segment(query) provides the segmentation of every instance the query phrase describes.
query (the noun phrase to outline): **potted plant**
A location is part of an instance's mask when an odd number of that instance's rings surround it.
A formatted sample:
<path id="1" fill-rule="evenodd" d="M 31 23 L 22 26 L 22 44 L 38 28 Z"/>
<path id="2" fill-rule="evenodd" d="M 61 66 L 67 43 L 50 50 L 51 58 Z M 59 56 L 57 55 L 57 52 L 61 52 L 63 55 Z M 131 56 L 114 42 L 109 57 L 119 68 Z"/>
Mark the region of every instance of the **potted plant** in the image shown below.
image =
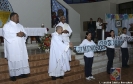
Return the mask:
<path id="1" fill-rule="evenodd" d="M 51 34 L 45 34 L 45 36 L 41 38 L 41 43 L 39 45 L 40 49 L 44 51 L 49 51 L 51 42 Z"/>

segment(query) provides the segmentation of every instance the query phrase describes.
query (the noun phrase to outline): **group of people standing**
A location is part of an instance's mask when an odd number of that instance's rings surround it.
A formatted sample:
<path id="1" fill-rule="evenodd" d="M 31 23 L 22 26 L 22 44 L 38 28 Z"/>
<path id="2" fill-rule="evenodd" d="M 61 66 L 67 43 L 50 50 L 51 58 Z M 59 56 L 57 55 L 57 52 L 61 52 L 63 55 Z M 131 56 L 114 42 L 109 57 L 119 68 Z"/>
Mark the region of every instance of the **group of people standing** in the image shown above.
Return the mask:
<path id="1" fill-rule="evenodd" d="M 24 29 L 24 28 L 19 22 L 19 15 L 16 13 L 14 12 L 10 14 L 10 21 L 5 24 L 2 30 L 3 35 L 4 39 L 4 50 L 5 58 L 6 58 L 8 62 L 8 66 L 10 78 L 12 81 L 16 81 L 16 77 L 19 76 L 23 78 L 27 77 L 27 73 L 28 75 L 30 72 L 30 70 L 28 60 L 28 55 L 26 45 L 27 34 Z M 71 54 L 70 47 L 73 47 L 72 42 L 71 44 L 69 38 L 72 32 L 72 30 L 68 24 L 66 22 L 65 24 L 66 18 L 63 16 L 60 17 L 60 22 L 56 25 L 55 30 L 55 32 L 50 35 L 52 35 L 50 51 L 49 62 L 49 67 L 48 72 L 50 77 L 51 75 L 52 79 L 52 80 L 56 80 L 57 77 L 60 77 L 62 80 L 65 72 L 70 70 L 69 60 L 70 62 L 71 60 Z"/>
<path id="2" fill-rule="evenodd" d="M 101 37 L 102 29 L 103 26 L 102 25 L 103 22 L 101 18 L 98 18 L 97 22 L 95 23 L 91 17 L 90 20 L 88 24 L 88 33 L 87 31 L 86 36 L 85 38 L 80 45 L 81 46 L 85 46 L 89 45 L 89 46 L 93 45 L 97 45 L 94 43 L 94 39 L 96 35 L 97 32 L 97 38 L 98 40 L 102 40 L 102 35 Z M 94 52 L 92 51 L 89 52 L 85 53 L 84 54 L 85 70 L 85 75 L 87 80 L 96 79 L 92 76 L 91 71 L 92 73 L 92 68 L 93 60 Z M 106 70 L 109 75 L 112 67 L 113 69 L 113 61 L 115 53 L 115 45 L 110 45 L 112 46 L 107 46 L 106 54 L 108 59 L 107 65 L 107 69 Z M 128 50 L 127 42 L 126 39 L 120 47 L 122 55 L 122 66 L 123 68 L 127 68 L 129 67 L 128 62 L 129 57 Z M 114 30 L 110 30 L 110 36 L 105 39 L 107 40 L 115 40 L 115 34 Z M 122 30 L 123 33 L 119 36 L 123 38 L 127 37 L 131 37 L 127 35 L 127 29 L 125 26 Z"/>
<path id="3" fill-rule="evenodd" d="M 63 16 L 60 17 L 60 22 L 56 25 L 55 30 L 55 32 L 51 34 L 52 36 L 50 50 L 49 66 L 49 70 L 48 71 L 50 77 L 51 75 L 52 79 L 52 80 L 56 80 L 57 77 L 61 78 L 62 80 L 64 75 L 64 74 L 66 71 L 70 71 L 70 68 L 69 61 L 71 61 L 71 54 L 70 47 L 73 47 L 72 43 L 70 42 L 69 37 L 71 36 L 72 32 L 72 30 L 69 25 L 65 22 L 66 20 L 67 19 Z"/>
<path id="4" fill-rule="evenodd" d="M 94 52 L 92 51 L 89 52 L 85 52 L 84 54 L 85 70 L 85 75 L 87 80 L 95 79 L 92 75 L 92 67 L 94 55 Z M 115 52 L 115 45 L 109 45 L 111 46 L 107 46 L 106 54 L 108 59 L 107 65 L 107 69 L 106 70 L 109 75 L 111 72 L 111 68 L 113 68 L 113 63 Z M 124 41 L 120 47 L 122 55 L 122 68 L 129 68 L 128 62 L 129 56 L 127 42 L 127 40 L 124 40 Z M 91 46 L 96 45 L 93 40 L 91 40 L 93 34 L 92 33 L 88 31 L 86 34 L 86 37 L 85 38 L 80 45 L 81 46 Z M 105 39 L 108 40 L 116 40 L 115 38 L 115 34 L 114 30 L 110 30 L 110 36 Z M 127 28 L 124 27 L 122 30 L 123 34 L 122 34 L 119 36 L 123 38 L 127 37 L 131 37 L 127 35 Z"/>
<path id="5" fill-rule="evenodd" d="M 123 44 L 120 46 L 121 51 L 122 55 L 122 67 L 125 68 L 129 68 L 128 62 L 129 58 L 128 47 L 127 40 L 124 40 Z M 107 69 L 107 73 L 110 74 L 110 69 L 113 68 L 113 61 L 115 53 L 115 45 L 111 46 L 107 46 L 107 50 L 106 53 L 108 58 Z M 121 33 L 120 37 L 124 38 L 127 37 L 131 37 L 127 35 L 127 29 L 125 26 L 122 30 L 122 35 Z M 110 37 L 107 37 L 106 40 L 114 40 L 115 38 L 115 34 L 114 30 L 111 30 L 110 33 Z"/>
<path id="6" fill-rule="evenodd" d="M 96 22 L 92 20 L 94 19 L 90 18 L 90 20 L 88 24 L 88 31 L 92 33 L 92 35 L 91 40 L 92 38 L 93 42 L 96 36 L 98 40 L 101 40 L 102 38 L 102 29 L 103 25 L 101 24 L 103 24 L 103 20 L 100 18 L 98 18 Z"/>
<path id="7" fill-rule="evenodd" d="M 30 70 L 28 60 L 28 55 L 25 43 L 26 41 L 27 35 L 25 31 L 23 26 L 19 23 L 19 16 L 18 14 L 13 12 L 13 13 L 10 14 L 10 21 L 5 24 L 3 28 L 4 46 L 4 51 L 6 60 L 7 58 L 9 71 L 10 78 L 12 81 L 16 81 L 16 76 L 19 76 L 23 78 L 27 77 L 27 73 L 28 75 L 30 72 Z M 62 80 L 66 71 L 70 71 L 70 68 L 69 61 L 71 61 L 71 52 L 70 48 L 74 47 L 73 46 L 69 39 L 72 33 L 72 29 L 70 28 L 69 24 L 65 23 L 66 19 L 64 16 L 59 17 L 60 21 L 56 26 L 55 28 L 55 32 L 51 34 L 52 36 L 50 50 L 49 62 L 49 66 L 48 71 L 50 77 L 51 75 L 52 80 L 56 80 L 58 76 Z M 84 53 L 85 71 L 85 76 L 87 80 L 95 79 L 92 74 L 92 67 L 94 55 L 94 53 L 95 52 L 92 51 Z M 89 25 L 88 23 L 90 29 L 89 30 L 86 34 L 86 38 L 84 39 L 80 45 L 81 46 L 85 46 L 89 45 L 89 46 L 93 45 L 97 45 L 93 42 L 95 36 L 95 32 L 96 26 L 93 30 L 94 24 L 90 22 L 94 21 L 92 19 L 91 17 L 90 21 Z M 107 68 L 107 73 L 110 74 L 110 70 L 112 66 L 113 68 L 114 50 L 115 46 L 107 46 L 107 55 L 108 59 Z M 121 47 L 122 55 L 122 67 L 129 67 L 128 62 L 129 55 L 128 54 L 127 41 L 124 41 L 124 42 Z M 110 32 L 110 37 L 107 37 L 106 41 L 107 40 L 113 40 L 115 37 L 114 32 L 112 29 Z M 126 28 L 123 28 L 123 34 L 120 36 L 125 37 L 126 37 Z M 97 28 L 101 29 L 100 28 L 100 23 L 98 18 L 97 24 Z"/>

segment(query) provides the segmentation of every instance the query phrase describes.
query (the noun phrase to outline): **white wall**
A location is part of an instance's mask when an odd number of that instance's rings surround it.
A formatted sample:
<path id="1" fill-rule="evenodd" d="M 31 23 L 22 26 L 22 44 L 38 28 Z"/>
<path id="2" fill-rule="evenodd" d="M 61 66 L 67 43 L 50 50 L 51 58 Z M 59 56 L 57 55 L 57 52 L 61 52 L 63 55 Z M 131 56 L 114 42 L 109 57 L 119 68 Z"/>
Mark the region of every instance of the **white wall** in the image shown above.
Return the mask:
<path id="1" fill-rule="evenodd" d="M 81 18 L 80 21 L 81 21 L 80 25 L 81 23 L 81 39 L 84 39 L 85 35 L 85 31 L 83 31 L 83 21 L 89 21 L 90 17 L 91 19 L 92 17 L 95 22 L 99 16 L 100 17 L 104 20 L 105 18 L 105 13 L 110 13 L 110 2 L 108 1 L 103 1 L 101 2 L 88 3 L 78 4 L 71 4 L 69 5 L 73 8 L 80 14 Z"/>
<path id="2" fill-rule="evenodd" d="M 72 8 L 76 10 L 81 16 L 81 21 L 80 19 L 81 23 L 80 22 L 81 26 L 81 39 L 83 39 L 85 35 L 85 31 L 83 31 L 83 21 L 89 21 L 89 18 L 94 18 L 92 19 L 96 21 L 98 17 L 101 17 L 104 21 L 105 19 L 105 13 L 109 13 L 116 14 L 117 12 L 117 4 L 128 2 L 133 1 L 133 0 L 109 0 L 107 1 L 103 1 L 99 2 L 89 3 L 75 4 L 69 4 Z"/>
<path id="3" fill-rule="evenodd" d="M 117 7 L 115 3 L 110 3 L 110 13 L 115 14 L 116 14 L 117 10 Z"/>
<path id="4" fill-rule="evenodd" d="M 51 0 L 9 0 L 9 1 L 13 8 L 14 12 L 17 12 L 19 14 L 20 18 L 20 23 L 26 27 L 40 27 L 43 22 L 48 29 L 49 27 L 49 33 L 53 33 L 55 29 L 53 28 L 51 28 Z M 80 15 L 72 8 L 62 0 L 58 0 L 58 2 L 62 4 L 62 5 L 68 9 L 69 17 L 69 22 L 71 29 L 72 27 L 73 33 L 71 39 L 72 42 L 79 42 L 81 41 L 80 36 Z"/>
<path id="5" fill-rule="evenodd" d="M 19 15 L 20 19 L 20 23 L 26 27 L 40 27 L 43 22 L 45 25 L 46 26 L 50 28 L 51 28 L 51 17 L 50 19 L 51 15 L 51 7 L 50 0 L 9 0 L 9 1 L 13 8 L 14 12 L 17 12 Z"/>
<path id="6" fill-rule="evenodd" d="M 118 4 L 128 2 L 133 1 L 133 0 L 107 0 L 111 2 L 111 3 L 115 3 Z"/>

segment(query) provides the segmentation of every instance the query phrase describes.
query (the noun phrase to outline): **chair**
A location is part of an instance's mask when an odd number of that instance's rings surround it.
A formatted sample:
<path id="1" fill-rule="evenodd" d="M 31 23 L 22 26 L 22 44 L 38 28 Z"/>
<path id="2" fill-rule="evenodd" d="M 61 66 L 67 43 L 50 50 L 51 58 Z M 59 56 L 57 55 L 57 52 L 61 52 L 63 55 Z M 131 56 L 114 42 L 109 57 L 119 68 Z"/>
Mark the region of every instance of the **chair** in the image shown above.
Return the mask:
<path id="1" fill-rule="evenodd" d="M 32 45 L 32 41 L 36 41 L 37 44 L 37 41 L 35 37 L 36 36 L 30 36 L 31 42 Z"/>

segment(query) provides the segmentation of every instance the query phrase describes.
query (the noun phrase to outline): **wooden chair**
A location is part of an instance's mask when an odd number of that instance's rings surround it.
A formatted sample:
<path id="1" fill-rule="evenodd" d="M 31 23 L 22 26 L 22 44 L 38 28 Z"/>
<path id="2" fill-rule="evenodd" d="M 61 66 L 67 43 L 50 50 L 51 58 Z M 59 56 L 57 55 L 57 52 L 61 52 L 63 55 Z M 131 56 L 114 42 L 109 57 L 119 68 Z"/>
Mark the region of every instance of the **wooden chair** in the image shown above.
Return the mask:
<path id="1" fill-rule="evenodd" d="M 31 42 L 32 45 L 32 41 L 36 41 L 37 44 L 37 41 L 35 37 L 36 36 L 30 36 Z"/>

